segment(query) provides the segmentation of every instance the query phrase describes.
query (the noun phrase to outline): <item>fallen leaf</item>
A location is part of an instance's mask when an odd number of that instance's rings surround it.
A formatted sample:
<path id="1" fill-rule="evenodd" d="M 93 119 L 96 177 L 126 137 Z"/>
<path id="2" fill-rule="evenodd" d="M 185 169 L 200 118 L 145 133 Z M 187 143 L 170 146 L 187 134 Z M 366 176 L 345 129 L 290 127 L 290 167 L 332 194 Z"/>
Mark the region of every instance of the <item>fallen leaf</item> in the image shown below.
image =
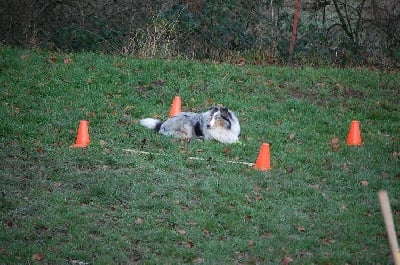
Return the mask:
<path id="1" fill-rule="evenodd" d="M 125 65 L 121 62 L 117 62 L 113 64 L 115 65 L 114 66 L 118 68 L 121 68 Z"/>
<path id="2" fill-rule="evenodd" d="M 182 229 L 181 229 L 177 230 L 178 235 L 179 234 L 182 235 L 186 234 L 186 231 Z"/>
<path id="3" fill-rule="evenodd" d="M 290 256 L 285 256 L 282 260 L 281 258 L 280 265 L 286 265 L 294 261 Z"/>
<path id="4" fill-rule="evenodd" d="M 164 79 L 158 79 L 160 80 L 156 80 L 152 82 L 153 85 L 158 87 L 163 86 L 166 84 L 166 80 Z"/>
<path id="5" fill-rule="evenodd" d="M 250 246 L 254 246 L 255 244 L 254 240 L 249 240 L 248 245 Z"/>
<path id="6" fill-rule="evenodd" d="M 11 221 L 8 221 L 3 224 L 7 227 L 15 227 L 13 228 L 17 227 L 17 224 L 15 222 Z"/>
<path id="7" fill-rule="evenodd" d="M 73 62 L 74 61 L 70 58 L 65 58 L 64 60 L 64 64 L 72 64 Z"/>
<path id="8" fill-rule="evenodd" d="M 206 235 L 210 235 L 211 233 L 209 230 L 205 229 L 203 229 L 203 233 Z"/>
<path id="9" fill-rule="evenodd" d="M 335 137 L 331 139 L 330 144 L 331 148 L 333 151 L 337 151 L 340 147 L 340 139 L 336 137 Z"/>
<path id="10" fill-rule="evenodd" d="M 204 258 L 199 257 L 195 259 L 194 258 L 193 263 L 200 264 L 198 263 L 203 263 L 205 261 Z"/>
<path id="11" fill-rule="evenodd" d="M 58 57 L 54 56 L 51 56 L 49 57 L 45 60 L 49 63 L 56 63 L 58 61 Z"/>
<path id="12" fill-rule="evenodd" d="M 192 248 L 196 245 L 192 242 L 194 241 L 187 241 L 189 242 L 185 242 L 187 243 L 185 244 L 187 248 Z"/>
<path id="13" fill-rule="evenodd" d="M 267 232 L 264 232 L 262 235 L 263 238 L 268 238 L 272 236 L 272 234 Z"/>
<path id="14" fill-rule="evenodd" d="M 265 86 L 269 86 L 268 87 L 273 85 L 273 81 L 272 80 L 269 80 L 265 81 Z"/>
<path id="15" fill-rule="evenodd" d="M 262 190 L 262 187 L 261 187 L 257 185 L 256 184 L 253 188 L 254 192 L 258 192 Z"/>
<path id="16" fill-rule="evenodd" d="M 333 239 L 325 238 L 327 239 L 322 239 L 322 244 L 326 245 L 331 244 L 333 244 L 337 241 Z"/>
<path id="17" fill-rule="evenodd" d="M 289 173 L 293 173 L 294 172 L 294 168 L 292 167 L 289 167 L 285 168 L 288 174 Z"/>
<path id="18" fill-rule="evenodd" d="M 110 154 L 111 153 L 111 149 L 107 148 L 104 148 L 103 151 L 105 154 Z"/>
<path id="19" fill-rule="evenodd" d="M 19 57 L 23 60 L 25 60 L 30 57 L 30 54 L 24 54 Z"/>
<path id="20" fill-rule="evenodd" d="M 232 148 L 230 147 L 224 147 L 223 149 L 223 153 L 228 154 L 230 154 L 232 152 Z"/>
<path id="21" fill-rule="evenodd" d="M 64 184 L 61 182 L 57 182 L 53 184 L 53 188 L 57 189 L 58 188 L 59 188 Z"/>
<path id="22" fill-rule="evenodd" d="M 298 231 L 301 232 L 305 232 L 306 230 L 307 229 L 303 226 L 299 226 L 301 227 L 298 227 Z"/>
<path id="23" fill-rule="evenodd" d="M 365 216 L 369 217 L 373 217 L 374 215 L 374 213 L 370 210 L 366 212 L 365 215 Z"/>
<path id="24" fill-rule="evenodd" d="M 137 218 L 135 222 L 136 225 L 139 225 L 143 223 L 143 219 L 141 218 Z"/>
<path id="25" fill-rule="evenodd" d="M 295 138 L 296 134 L 294 133 L 290 133 L 289 138 L 291 140 L 293 140 Z"/>
<path id="26" fill-rule="evenodd" d="M 38 252 L 39 253 L 36 253 L 32 255 L 32 259 L 36 261 L 41 261 L 44 257 L 44 255 L 43 254 Z"/>
<path id="27" fill-rule="evenodd" d="M 263 196 L 262 198 L 262 195 L 255 195 L 255 200 L 258 201 L 262 200 Z"/>
<path id="28" fill-rule="evenodd" d="M 368 186 L 369 184 L 369 182 L 365 180 L 363 180 L 360 182 L 361 186 Z"/>
<path id="29" fill-rule="evenodd" d="M 89 263 L 87 262 L 82 261 L 78 260 L 70 260 L 69 264 L 70 263 L 73 265 L 89 265 Z"/>
<path id="30" fill-rule="evenodd" d="M 320 189 L 320 185 L 318 184 L 308 184 L 308 187 L 312 189 L 316 190 Z"/>

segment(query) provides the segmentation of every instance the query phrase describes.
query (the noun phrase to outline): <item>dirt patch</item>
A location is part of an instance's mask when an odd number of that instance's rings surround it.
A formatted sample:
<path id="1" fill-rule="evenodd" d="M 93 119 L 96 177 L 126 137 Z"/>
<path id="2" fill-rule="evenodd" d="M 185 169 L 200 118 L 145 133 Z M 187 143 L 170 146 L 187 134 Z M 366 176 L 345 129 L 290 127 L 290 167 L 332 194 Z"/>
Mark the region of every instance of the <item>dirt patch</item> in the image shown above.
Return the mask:
<path id="1" fill-rule="evenodd" d="M 291 96 L 297 99 L 306 100 L 310 102 L 319 106 L 325 106 L 330 102 L 332 102 L 332 99 L 345 100 L 352 98 L 355 99 L 359 99 L 364 98 L 365 94 L 361 91 L 347 87 L 342 86 L 337 84 L 331 88 L 321 87 L 314 88 L 308 89 L 303 89 L 298 87 L 292 88 L 289 92 Z"/>
<path id="2" fill-rule="evenodd" d="M 353 98 L 360 99 L 365 97 L 363 96 L 365 96 L 363 92 L 352 88 L 343 86 L 339 84 L 335 84 L 331 91 L 332 96 L 336 97 L 337 98 L 343 98 L 341 97 L 348 98 Z"/>

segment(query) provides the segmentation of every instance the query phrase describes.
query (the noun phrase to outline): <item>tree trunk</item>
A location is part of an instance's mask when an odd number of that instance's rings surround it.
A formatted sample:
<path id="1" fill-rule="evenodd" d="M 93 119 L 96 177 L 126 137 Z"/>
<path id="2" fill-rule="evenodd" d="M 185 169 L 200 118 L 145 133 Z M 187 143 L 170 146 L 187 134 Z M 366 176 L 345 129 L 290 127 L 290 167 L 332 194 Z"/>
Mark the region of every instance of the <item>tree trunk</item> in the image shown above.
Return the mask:
<path id="1" fill-rule="evenodd" d="M 294 16 L 293 25 L 290 42 L 289 52 L 289 56 L 288 61 L 290 64 L 292 63 L 293 55 L 297 33 L 297 29 L 299 17 L 300 10 L 301 4 L 301 0 L 296 0 L 295 7 L 295 11 Z"/>

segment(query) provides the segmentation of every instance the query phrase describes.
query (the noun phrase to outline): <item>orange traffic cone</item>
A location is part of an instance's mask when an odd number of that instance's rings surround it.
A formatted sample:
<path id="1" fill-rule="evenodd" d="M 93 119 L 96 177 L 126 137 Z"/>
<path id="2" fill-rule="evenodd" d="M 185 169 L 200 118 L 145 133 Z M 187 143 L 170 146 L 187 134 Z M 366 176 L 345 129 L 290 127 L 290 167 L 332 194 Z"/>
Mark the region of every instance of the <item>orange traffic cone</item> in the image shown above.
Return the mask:
<path id="1" fill-rule="evenodd" d="M 354 119 L 351 123 L 349 130 L 348 135 L 346 142 L 347 145 L 352 146 L 357 146 L 362 144 L 362 141 L 360 129 L 360 122 L 355 120 Z"/>
<path id="2" fill-rule="evenodd" d="M 271 169 L 270 162 L 270 147 L 269 143 L 262 143 L 261 147 L 260 148 L 259 154 L 256 160 L 255 167 L 256 169 L 264 171 Z"/>
<path id="3" fill-rule="evenodd" d="M 176 115 L 181 112 L 181 97 L 179 96 L 175 96 L 173 100 L 169 114 L 169 117 L 172 117 Z"/>
<path id="4" fill-rule="evenodd" d="M 83 148 L 87 147 L 90 141 L 89 134 L 88 125 L 88 121 L 84 120 L 80 120 L 79 124 L 76 141 L 75 144 L 71 145 L 72 148 Z"/>

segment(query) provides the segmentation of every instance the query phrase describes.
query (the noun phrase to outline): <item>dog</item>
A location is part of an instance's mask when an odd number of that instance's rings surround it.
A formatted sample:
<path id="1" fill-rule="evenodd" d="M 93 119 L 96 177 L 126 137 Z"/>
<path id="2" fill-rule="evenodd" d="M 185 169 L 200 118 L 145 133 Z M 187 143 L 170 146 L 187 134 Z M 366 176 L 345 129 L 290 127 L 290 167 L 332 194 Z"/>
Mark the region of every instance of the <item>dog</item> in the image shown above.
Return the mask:
<path id="1" fill-rule="evenodd" d="M 213 139 L 222 143 L 229 144 L 239 142 L 240 128 L 239 120 L 232 111 L 225 107 L 214 106 L 207 111 L 202 113 L 186 112 L 182 112 L 168 119 L 164 122 L 158 119 L 148 118 L 141 119 L 139 123 L 146 128 L 153 129 L 163 135 L 167 135 L 185 139 L 199 138 L 209 140 Z"/>

